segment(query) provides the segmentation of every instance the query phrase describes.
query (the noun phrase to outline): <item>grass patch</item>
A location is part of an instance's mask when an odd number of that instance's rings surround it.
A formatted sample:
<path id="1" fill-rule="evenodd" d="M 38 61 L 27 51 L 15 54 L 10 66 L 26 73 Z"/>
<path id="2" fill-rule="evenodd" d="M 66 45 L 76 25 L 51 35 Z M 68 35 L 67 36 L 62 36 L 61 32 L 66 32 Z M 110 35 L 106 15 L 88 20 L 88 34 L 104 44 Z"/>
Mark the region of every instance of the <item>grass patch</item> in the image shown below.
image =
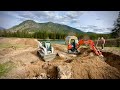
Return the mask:
<path id="1" fill-rule="evenodd" d="M 13 44 L 5 43 L 1 43 L 0 45 L 0 49 L 5 48 L 15 47 L 16 48 L 23 48 L 27 47 L 27 45 L 17 44 Z"/>
<path id="2" fill-rule="evenodd" d="M 115 49 L 115 50 L 120 49 L 120 47 L 106 47 L 108 48 Z"/>
<path id="3" fill-rule="evenodd" d="M 5 75 L 7 73 L 14 67 L 13 63 L 9 61 L 10 62 L 8 62 L 1 64 L 0 65 L 0 77 Z"/>

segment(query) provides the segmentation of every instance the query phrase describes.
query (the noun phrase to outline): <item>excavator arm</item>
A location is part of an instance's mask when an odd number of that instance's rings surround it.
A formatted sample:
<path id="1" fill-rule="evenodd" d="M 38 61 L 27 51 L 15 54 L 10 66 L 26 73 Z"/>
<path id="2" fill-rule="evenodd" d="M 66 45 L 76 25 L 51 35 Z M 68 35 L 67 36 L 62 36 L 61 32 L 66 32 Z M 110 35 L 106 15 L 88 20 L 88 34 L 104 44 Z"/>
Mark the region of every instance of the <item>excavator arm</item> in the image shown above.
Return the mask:
<path id="1" fill-rule="evenodd" d="M 79 40 L 78 45 L 77 43 L 77 47 L 78 49 L 81 45 L 86 44 L 84 45 L 89 45 L 91 47 L 89 48 L 93 50 L 95 54 L 99 56 L 99 55 L 103 55 L 102 54 L 95 46 L 94 42 L 92 40 L 88 40 L 84 41 L 85 40 Z"/>

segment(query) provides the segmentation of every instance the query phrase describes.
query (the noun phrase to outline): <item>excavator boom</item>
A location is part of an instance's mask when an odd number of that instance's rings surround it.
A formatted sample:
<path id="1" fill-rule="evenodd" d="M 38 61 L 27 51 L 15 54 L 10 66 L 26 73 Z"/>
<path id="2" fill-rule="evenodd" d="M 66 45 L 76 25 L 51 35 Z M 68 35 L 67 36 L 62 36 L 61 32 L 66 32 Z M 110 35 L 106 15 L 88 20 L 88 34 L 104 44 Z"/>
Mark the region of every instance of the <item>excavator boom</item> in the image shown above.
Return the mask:
<path id="1" fill-rule="evenodd" d="M 91 47 L 89 48 L 93 50 L 95 54 L 99 56 L 99 55 L 103 55 L 102 54 L 95 46 L 94 42 L 91 40 L 79 40 L 78 45 L 77 43 L 77 48 L 79 48 L 79 46 L 84 45 L 89 45 Z"/>

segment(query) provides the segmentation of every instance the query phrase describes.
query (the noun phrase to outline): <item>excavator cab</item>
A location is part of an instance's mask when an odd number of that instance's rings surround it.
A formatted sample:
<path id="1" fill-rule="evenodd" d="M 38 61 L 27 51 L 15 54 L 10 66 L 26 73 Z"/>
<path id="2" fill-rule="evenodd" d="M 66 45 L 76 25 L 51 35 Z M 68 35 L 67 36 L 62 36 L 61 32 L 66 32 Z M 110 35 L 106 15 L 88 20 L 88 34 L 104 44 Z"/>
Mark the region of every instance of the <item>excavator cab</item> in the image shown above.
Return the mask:
<path id="1" fill-rule="evenodd" d="M 71 38 L 69 41 L 68 46 L 68 53 L 76 53 L 77 51 L 76 44 L 77 46 L 78 40 L 78 39 Z"/>
<path id="2" fill-rule="evenodd" d="M 45 61 L 49 61 L 54 60 L 55 56 L 56 58 L 56 52 L 55 54 L 54 49 L 49 41 L 44 41 L 46 42 L 42 42 L 42 47 L 41 45 L 40 50 L 37 51 L 37 54 Z"/>
<path id="3" fill-rule="evenodd" d="M 50 42 L 43 42 L 43 46 L 47 49 L 47 53 L 48 52 L 52 51 L 52 47 Z"/>

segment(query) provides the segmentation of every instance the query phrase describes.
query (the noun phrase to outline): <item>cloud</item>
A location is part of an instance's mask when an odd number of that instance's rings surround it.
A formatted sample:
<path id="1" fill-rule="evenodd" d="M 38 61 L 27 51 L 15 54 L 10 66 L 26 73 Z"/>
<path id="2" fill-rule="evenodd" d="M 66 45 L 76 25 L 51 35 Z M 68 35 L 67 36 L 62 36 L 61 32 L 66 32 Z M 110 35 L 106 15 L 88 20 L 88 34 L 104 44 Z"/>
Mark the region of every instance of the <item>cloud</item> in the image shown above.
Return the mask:
<path id="1" fill-rule="evenodd" d="M 97 18 L 96 20 L 102 20 L 98 18 Z"/>
<path id="2" fill-rule="evenodd" d="M 88 32 L 86 31 L 93 32 L 106 32 L 110 31 L 110 26 L 113 26 L 107 21 L 111 22 L 111 17 L 113 17 L 114 14 L 111 15 L 110 14 L 110 11 L 109 14 L 108 14 L 105 13 L 109 13 L 108 12 L 104 13 L 106 12 L 89 11 L 0 11 L 0 25 L 1 27 L 4 23 L 4 26 L 9 28 L 26 20 L 33 20 L 39 23 L 50 22 L 58 23 L 60 24 L 64 24 L 78 29 Z M 110 19 L 109 21 L 109 16 L 110 15 Z M 105 17 L 106 17 L 108 18 L 106 19 Z M 108 15 L 106 16 L 104 15 Z M 114 17 L 115 19 L 115 16 Z"/>
<path id="3" fill-rule="evenodd" d="M 19 16 L 17 12 L 16 14 L 15 10 L 14 12 L 8 11 L 0 11 L 0 26 L 1 26 L 5 28 L 9 28 L 18 24 L 21 23 L 20 21 L 20 17 L 21 19 L 22 17 Z M 24 20 L 25 19 L 23 19 L 23 20 Z"/>
<path id="4" fill-rule="evenodd" d="M 69 17 L 67 18 L 72 19 L 77 18 L 83 14 L 83 12 L 79 11 L 70 11 L 66 13 L 66 17 Z"/>
<path id="5" fill-rule="evenodd" d="M 88 26 L 80 27 L 80 29 L 86 32 L 90 32 L 101 33 L 110 33 L 112 29 L 113 28 L 101 28 L 97 26 L 91 25 L 86 25 Z"/>

